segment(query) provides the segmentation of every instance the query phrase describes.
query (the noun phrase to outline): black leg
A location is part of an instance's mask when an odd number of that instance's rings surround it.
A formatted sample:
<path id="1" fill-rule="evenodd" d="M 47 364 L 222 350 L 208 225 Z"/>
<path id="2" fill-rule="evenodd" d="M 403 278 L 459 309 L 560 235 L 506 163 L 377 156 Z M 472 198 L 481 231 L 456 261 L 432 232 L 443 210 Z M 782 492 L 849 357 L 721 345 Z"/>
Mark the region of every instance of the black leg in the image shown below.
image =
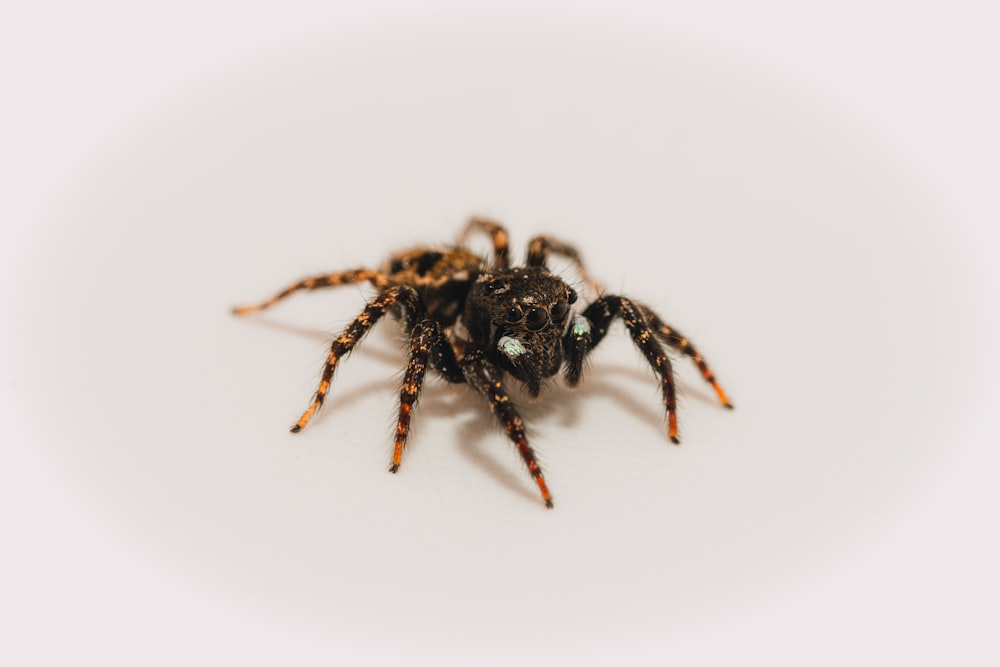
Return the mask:
<path id="1" fill-rule="evenodd" d="M 580 324 L 581 331 L 589 325 L 589 330 L 578 340 L 571 341 L 577 348 L 582 345 L 581 341 L 589 339 L 589 349 L 580 355 L 580 359 L 573 361 L 571 348 L 570 364 L 580 364 L 584 355 L 598 345 L 606 334 L 611 323 L 617 318 L 621 318 L 634 343 L 642 352 L 650 365 L 660 379 L 663 398 L 668 418 L 668 434 L 672 442 L 679 445 L 676 411 L 676 391 L 671 362 L 639 307 L 626 297 L 620 296 L 606 295 L 589 305 L 582 315 L 584 319 Z M 568 336 L 574 332 L 572 324 Z"/>
<path id="2" fill-rule="evenodd" d="M 502 424 L 508 437 L 515 445 L 540 491 L 546 506 L 552 508 L 553 502 L 533 450 L 527 440 L 522 419 L 517 412 L 501 381 L 502 372 L 482 355 L 476 352 L 471 352 L 462 359 L 460 363 L 468 383 L 489 401 L 490 409 Z"/>
<path id="3" fill-rule="evenodd" d="M 721 403 L 724 407 L 732 409 L 733 407 L 726 393 L 722 388 L 702 356 L 685 336 L 675 329 L 662 321 L 657 314 L 643 304 L 639 306 L 645 317 L 661 341 L 691 358 L 704 378 L 714 389 Z"/>

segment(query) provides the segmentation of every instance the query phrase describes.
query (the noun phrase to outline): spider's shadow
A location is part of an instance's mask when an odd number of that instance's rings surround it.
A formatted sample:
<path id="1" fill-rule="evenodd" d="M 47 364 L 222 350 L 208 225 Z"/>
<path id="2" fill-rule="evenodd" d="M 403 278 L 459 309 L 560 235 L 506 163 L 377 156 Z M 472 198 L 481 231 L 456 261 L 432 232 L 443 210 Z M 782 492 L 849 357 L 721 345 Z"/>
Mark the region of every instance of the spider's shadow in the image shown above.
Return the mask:
<path id="1" fill-rule="evenodd" d="M 548 383 L 539 399 L 533 401 L 520 389 L 520 383 L 508 379 L 508 389 L 531 434 L 533 424 L 543 424 L 557 418 L 563 427 L 572 428 L 577 425 L 581 408 L 590 400 L 609 397 L 632 418 L 645 423 L 655 432 L 666 434 L 664 413 L 656 396 L 654 378 L 650 373 L 632 366 L 600 363 L 591 365 L 579 388 L 569 389 L 557 375 Z M 486 401 L 467 388 L 432 380 L 425 385 L 415 417 L 420 423 L 464 417 L 457 430 L 459 450 L 501 485 L 533 502 L 537 502 L 537 490 L 527 477 L 483 445 L 503 439 L 502 430 L 488 408 Z M 375 360 L 397 370 L 397 374 L 345 391 L 337 391 L 336 382 L 323 411 L 313 421 L 320 424 L 326 416 L 335 415 L 368 396 L 375 394 L 394 396 L 399 392 L 400 371 L 406 360 L 399 332 L 384 326 L 370 333 L 367 345 L 361 345 L 351 354 Z M 258 325 L 328 342 L 332 336 L 329 332 L 262 318 L 254 321 Z M 700 400 L 715 402 L 705 392 L 687 390 L 685 394 Z M 651 392 L 634 393 L 627 383 L 654 388 Z M 623 377 L 625 382 L 607 379 L 615 376 Z M 399 352 L 391 350 L 392 345 L 399 348 Z"/>

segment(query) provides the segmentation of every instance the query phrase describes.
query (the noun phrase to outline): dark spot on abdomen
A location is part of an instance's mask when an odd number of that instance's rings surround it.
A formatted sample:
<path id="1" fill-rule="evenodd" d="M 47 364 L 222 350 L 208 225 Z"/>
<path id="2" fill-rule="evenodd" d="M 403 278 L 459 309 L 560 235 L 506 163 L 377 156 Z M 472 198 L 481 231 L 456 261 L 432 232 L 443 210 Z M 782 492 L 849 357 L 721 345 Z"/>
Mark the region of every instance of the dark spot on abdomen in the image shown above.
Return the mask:
<path id="1" fill-rule="evenodd" d="M 436 251 L 428 251 L 412 259 L 412 261 L 419 276 L 424 276 L 444 257 L 444 253 Z"/>

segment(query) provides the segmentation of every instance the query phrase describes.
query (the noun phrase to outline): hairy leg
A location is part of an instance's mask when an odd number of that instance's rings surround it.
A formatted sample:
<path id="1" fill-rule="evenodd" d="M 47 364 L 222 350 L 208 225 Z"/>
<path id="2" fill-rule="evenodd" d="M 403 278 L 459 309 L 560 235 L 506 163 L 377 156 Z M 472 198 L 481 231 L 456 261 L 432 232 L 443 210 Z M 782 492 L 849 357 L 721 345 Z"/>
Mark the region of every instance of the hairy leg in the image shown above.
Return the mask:
<path id="1" fill-rule="evenodd" d="M 387 279 L 381 272 L 367 269 L 355 269 L 329 274 L 325 274 L 306 278 L 290 285 L 270 298 L 258 304 L 233 307 L 233 313 L 242 316 L 257 312 L 269 308 L 297 291 L 310 290 L 326 287 L 334 287 L 368 281 L 381 290 L 387 285 Z"/>
<path id="2" fill-rule="evenodd" d="M 400 392 L 399 409 L 392 461 L 389 470 L 394 473 L 398 471 L 409 434 L 413 410 L 419 397 L 428 365 L 432 365 L 437 370 L 448 380 L 454 382 L 465 382 L 454 351 L 437 322 L 425 318 L 415 324 L 410 333 L 410 353 Z"/>
<path id="3" fill-rule="evenodd" d="M 719 384 L 702 356 L 685 336 L 675 329 L 663 322 L 656 313 L 644 305 L 639 305 L 640 309 L 660 340 L 671 347 L 678 350 L 692 359 L 705 380 L 713 387 L 721 403 L 724 407 L 732 409 L 733 407 L 726 393 Z"/>
<path id="4" fill-rule="evenodd" d="M 460 361 L 466 380 L 476 391 L 487 399 L 491 410 L 503 426 L 508 437 L 514 444 L 538 487 L 546 506 L 551 509 L 553 505 L 552 497 L 545 482 L 543 474 L 525 434 L 523 421 L 510 399 L 501 381 L 502 372 L 484 357 L 473 351 Z"/>
<path id="5" fill-rule="evenodd" d="M 494 255 L 492 269 L 506 269 L 510 267 L 508 234 L 504 226 L 499 223 L 489 219 L 478 217 L 472 217 L 458 237 L 458 243 L 461 247 L 473 232 L 481 232 L 489 234 L 492 241 Z"/>
<path id="6" fill-rule="evenodd" d="M 571 261 L 587 288 L 595 295 L 603 293 L 603 286 L 590 275 L 583 262 L 582 257 L 578 250 L 572 245 L 549 236 L 535 236 L 529 241 L 527 262 L 528 266 L 547 267 L 547 260 L 550 255 L 558 255 Z"/>
<path id="7" fill-rule="evenodd" d="M 571 364 L 582 363 L 582 357 L 599 344 L 606 334 L 611 323 L 616 319 L 622 320 L 634 343 L 640 350 L 660 380 L 662 394 L 668 418 L 668 434 L 672 442 L 679 444 L 676 410 L 676 391 L 671 362 L 639 307 L 625 296 L 606 295 L 593 302 L 583 313 L 580 328 L 586 330 L 585 335 L 576 340 L 572 341 L 578 351 L 581 346 L 580 341 L 585 341 L 589 347 L 582 353 L 575 352 L 581 356 L 578 363 L 570 359 Z M 573 325 L 569 332 L 573 334 Z"/>
<path id="8" fill-rule="evenodd" d="M 382 316 L 398 303 L 403 303 L 409 308 L 417 311 L 420 307 L 419 297 L 412 288 L 397 285 L 385 289 L 372 299 L 357 317 L 331 344 L 323 369 L 320 383 L 308 408 L 291 428 L 292 433 L 300 432 L 320 408 L 330 388 L 333 375 L 340 360 L 352 350 Z"/>

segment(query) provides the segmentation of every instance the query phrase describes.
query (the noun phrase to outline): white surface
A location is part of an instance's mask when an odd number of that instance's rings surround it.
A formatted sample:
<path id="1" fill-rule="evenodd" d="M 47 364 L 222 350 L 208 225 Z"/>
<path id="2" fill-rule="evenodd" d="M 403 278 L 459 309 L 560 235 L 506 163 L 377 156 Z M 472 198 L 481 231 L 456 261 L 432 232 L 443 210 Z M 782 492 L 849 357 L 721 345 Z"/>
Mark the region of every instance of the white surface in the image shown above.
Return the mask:
<path id="1" fill-rule="evenodd" d="M 224 3 L 154 15 L 112 6 L 22 15 L 18 33 L 2 36 L 19 106 L 6 109 L 4 247 L 5 478 L 5 649 L 19 663 L 53 664 L 98 654 L 103 664 L 236 661 L 263 664 L 349 656 L 357 662 L 503 661 L 557 664 L 671 658 L 690 664 L 993 661 L 996 594 L 996 431 L 986 407 L 996 398 L 995 203 L 995 47 L 981 40 L 990 12 L 970 2 L 943 15 L 887 1 L 807 13 L 775 2 L 746 15 L 726 3 L 662 13 L 640 7 L 568 16 L 552 8 L 505 16 L 477 12 L 319 9 L 238 11 Z M 429 386 L 416 417 L 416 436 L 397 477 L 384 473 L 401 356 L 386 326 L 342 367 L 323 415 L 298 437 L 284 431 L 308 401 L 328 336 L 361 309 L 364 290 L 302 296 L 254 323 L 229 318 L 227 306 L 261 297 L 303 274 L 378 262 L 389 248 L 449 239 L 472 211 L 493 214 L 510 224 L 515 248 L 543 230 L 576 241 L 607 286 L 649 301 L 699 344 L 738 404 L 733 414 L 716 407 L 691 366 L 680 361 L 683 447 L 667 445 L 654 383 L 619 328 L 597 354 L 586 385 L 574 394 L 558 387 L 524 411 L 558 505 L 546 513 L 511 449 L 477 400 L 437 382 Z"/>

